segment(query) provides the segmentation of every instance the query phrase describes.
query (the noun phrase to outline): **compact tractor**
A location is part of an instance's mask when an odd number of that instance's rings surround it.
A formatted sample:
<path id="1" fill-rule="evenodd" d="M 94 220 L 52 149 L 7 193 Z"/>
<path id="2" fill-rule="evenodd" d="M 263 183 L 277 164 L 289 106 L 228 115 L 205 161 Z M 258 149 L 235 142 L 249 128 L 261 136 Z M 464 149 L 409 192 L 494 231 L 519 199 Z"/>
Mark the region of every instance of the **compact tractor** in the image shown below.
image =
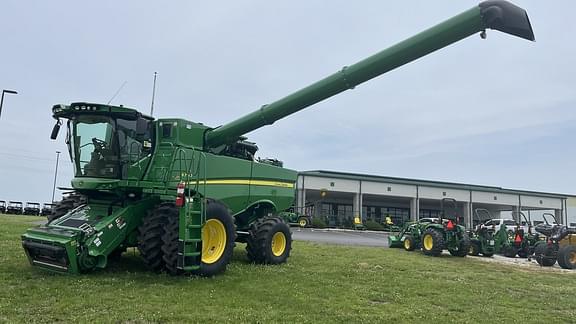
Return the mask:
<path id="1" fill-rule="evenodd" d="M 480 214 L 486 214 L 487 218 L 491 220 L 492 216 L 489 210 L 482 208 L 478 208 L 474 210 L 473 217 L 477 221 L 476 225 L 473 230 L 469 230 L 468 234 L 470 238 L 470 243 L 469 255 L 476 256 L 480 255 L 487 257 L 492 257 L 495 252 L 495 228 L 492 226 L 486 226 L 482 223 L 482 219 L 487 219 L 486 217 L 482 218 Z"/>
<path id="2" fill-rule="evenodd" d="M 573 228 L 558 224 L 555 218 L 553 223 L 549 223 L 545 216 L 545 223 L 536 225 L 535 230 L 545 236 L 547 240 L 536 243 L 534 250 L 534 257 L 540 266 L 551 266 L 553 265 L 558 261 L 559 266 L 565 269 L 576 269 L 576 228 Z"/>
<path id="3" fill-rule="evenodd" d="M 65 138 L 75 173 L 71 186 L 72 192 L 55 206 L 47 224 L 28 230 L 22 237 L 22 243 L 31 265 L 58 272 L 79 273 L 106 267 L 110 257 L 119 255 L 129 247 L 137 247 L 144 262 L 154 271 L 165 271 L 172 274 L 189 273 L 210 276 L 224 271 L 231 258 L 235 242 L 246 243 L 248 258 L 254 263 L 277 264 L 287 261 L 291 248 L 291 232 L 286 223 L 276 215 L 293 205 L 297 172 L 283 168 L 279 161 L 254 159 L 258 147 L 243 136 L 248 133 L 356 86 L 380 75 L 474 34 L 486 35 L 485 30 L 489 28 L 530 40 L 535 40 L 526 11 L 505 1 L 486 1 L 444 22 L 329 76 L 292 94 L 222 126 L 214 127 L 179 118 L 154 118 L 129 107 L 82 102 L 53 106 L 52 112 L 56 122 L 51 137 L 55 140 L 63 124 L 67 129 Z M 438 223 L 439 229 L 427 234 L 433 236 L 427 239 L 437 252 L 438 239 L 446 240 L 442 231 L 460 231 Z"/>
<path id="4" fill-rule="evenodd" d="M 423 229 L 423 233 L 421 237 L 422 250 L 424 254 L 432 256 L 439 256 L 443 250 L 447 249 L 451 255 L 463 257 L 468 254 L 470 247 L 470 239 L 467 234 L 465 227 L 460 224 L 462 218 L 458 213 L 457 205 L 455 200 L 450 198 L 445 198 L 441 200 L 441 209 L 440 218 L 436 221 L 430 223 Z"/>
<path id="5" fill-rule="evenodd" d="M 410 251 L 421 248 L 425 255 L 438 256 L 446 249 L 454 256 L 466 256 L 470 249 L 470 239 L 466 231 L 464 226 L 460 225 L 461 219 L 459 215 L 456 200 L 449 198 L 445 198 L 441 200 L 441 210 L 438 218 L 424 218 L 417 222 L 406 223 L 401 231 L 396 235 L 390 235 L 388 241 L 390 247 L 398 247 L 403 246 L 405 250 Z"/>
<path id="6" fill-rule="evenodd" d="M 495 253 L 504 255 L 504 256 L 512 258 L 518 256 L 522 258 L 526 258 L 532 254 L 534 250 L 534 247 L 540 239 L 538 233 L 533 233 L 531 224 L 523 212 L 513 212 L 513 218 L 518 220 L 514 229 L 515 230 L 510 230 L 505 226 L 501 226 L 499 230 L 494 234 L 495 240 Z M 522 219 L 527 226 L 526 230 L 521 224 Z"/>

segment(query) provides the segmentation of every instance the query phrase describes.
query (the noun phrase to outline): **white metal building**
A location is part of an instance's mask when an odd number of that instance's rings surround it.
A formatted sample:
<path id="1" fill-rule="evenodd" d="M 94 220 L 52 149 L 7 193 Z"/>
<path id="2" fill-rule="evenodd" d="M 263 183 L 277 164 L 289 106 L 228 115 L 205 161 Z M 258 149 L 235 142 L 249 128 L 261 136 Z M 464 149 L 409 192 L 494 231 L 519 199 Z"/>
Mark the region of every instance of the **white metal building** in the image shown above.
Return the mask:
<path id="1" fill-rule="evenodd" d="M 567 200 L 574 197 L 569 195 L 506 189 L 498 187 L 398 178 L 327 171 L 307 171 L 299 173 L 297 184 L 297 209 L 315 217 L 323 217 L 331 227 L 349 227 L 355 216 L 365 221 L 370 220 L 383 223 L 386 216 L 390 216 L 397 225 L 409 220 L 416 220 L 423 217 L 436 217 L 440 211 L 440 203 L 443 198 L 452 198 L 456 200 L 458 209 L 468 227 L 480 218 L 487 218 L 480 214 L 473 216 L 475 210 L 481 208 L 489 210 L 493 218 L 521 218 L 518 213 L 511 213 L 520 211 L 531 221 L 542 220 L 542 213 L 551 213 L 560 221 L 568 225 Z"/>

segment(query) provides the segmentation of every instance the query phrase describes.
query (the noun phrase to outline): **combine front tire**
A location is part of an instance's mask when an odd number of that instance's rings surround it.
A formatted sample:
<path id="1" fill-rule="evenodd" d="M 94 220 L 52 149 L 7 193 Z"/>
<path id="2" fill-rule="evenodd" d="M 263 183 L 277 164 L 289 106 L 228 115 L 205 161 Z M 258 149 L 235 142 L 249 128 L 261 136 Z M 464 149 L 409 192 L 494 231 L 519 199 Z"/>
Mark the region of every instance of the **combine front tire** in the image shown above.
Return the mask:
<path id="1" fill-rule="evenodd" d="M 202 252 L 200 269 L 194 273 L 201 276 L 212 276 L 225 271 L 227 265 L 231 260 L 235 244 L 236 234 L 234 222 L 227 209 L 224 205 L 214 202 L 209 202 L 206 209 L 206 222 L 202 229 Z"/>
<path id="2" fill-rule="evenodd" d="M 277 264 L 284 263 L 289 256 L 291 248 L 292 239 L 290 230 L 287 224 L 280 218 L 275 217 L 271 218 L 263 218 L 256 221 L 252 228 L 250 238 L 247 242 L 246 248 L 248 257 L 251 262 L 262 264 Z"/>
<path id="3" fill-rule="evenodd" d="M 444 247 L 444 241 L 442 233 L 440 231 L 433 228 L 428 228 L 424 233 L 422 237 L 422 248 L 424 255 L 437 256 L 441 254 Z"/>
<path id="4" fill-rule="evenodd" d="M 562 268 L 567 269 L 576 269 L 576 245 L 568 245 L 561 247 L 558 253 L 558 263 Z"/>
<path id="5" fill-rule="evenodd" d="M 86 203 L 86 197 L 80 194 L 76 193 L 71 193 L 60 201 L 55 204 L 50 215 L 48 213 L 47 218 L 48 222 L 51 222 L 63 216 L 73 209 L 77 207 Z"/>
<path id="6" fill-rule="evenodd" d="M 145 264 L 152 270 L 156 272 L 161 272 L 165 266 L 165 262 L 163 258 L 164 254 L 162 249 L 163 243 L 163 237 L 165 233 L 165 226 L 169 220 L 175 217 L 178 218 L 178 213 L 173 203 L 163 203 L 145 217 L 143 218 L 142 223 L 138 229 L 138 248 Z"/>

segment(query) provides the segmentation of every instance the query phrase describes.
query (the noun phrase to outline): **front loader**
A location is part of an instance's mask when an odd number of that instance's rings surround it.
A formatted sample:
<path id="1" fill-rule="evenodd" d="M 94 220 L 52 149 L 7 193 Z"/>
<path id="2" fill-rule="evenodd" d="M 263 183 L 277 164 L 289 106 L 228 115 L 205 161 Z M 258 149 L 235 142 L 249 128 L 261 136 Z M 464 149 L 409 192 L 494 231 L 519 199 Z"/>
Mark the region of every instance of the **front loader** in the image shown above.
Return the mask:
<path id="1" fill-rule="evenodd" d="M 213 127 L 181 118 L 153 118 L 129 107 L 82 102 L 53 106 L 52 113 L 57 122 L 50 137 L 55 140 L 62 125 L 67 128 L 66 141 L 75 172 L 71 193 L 55 206 L 47 224 L 28 230 L 22 237 L 22 243 L 31 264 L 44 269 L 66 273 L 80 273 L 106 267 L 110 258 L 121 254 L 126 248 L 137 247 L 146 265 L 153 271 L 165 271 L 172 274 L 189 273 L 210 276 L 224 271 L 231 258 L 235 242 L 246 243 L 248 258 L 255 263 L 276 264 L 285 262 L 290 254 L 292 239 L 290 229 L 277 214 L 293 205 L 297 172 L 283 167 L 279 161 L 254 159 L 258 147 L 243 136 L 248 133 L 356 86 L 387 72 L 474 34 L 485 36 L 485 30 L 489 28 L 530 40 L 535 39 L 525 10 L 504 1 L 486 1 L 450 19 L 270 104 L 224 125 Z"/>

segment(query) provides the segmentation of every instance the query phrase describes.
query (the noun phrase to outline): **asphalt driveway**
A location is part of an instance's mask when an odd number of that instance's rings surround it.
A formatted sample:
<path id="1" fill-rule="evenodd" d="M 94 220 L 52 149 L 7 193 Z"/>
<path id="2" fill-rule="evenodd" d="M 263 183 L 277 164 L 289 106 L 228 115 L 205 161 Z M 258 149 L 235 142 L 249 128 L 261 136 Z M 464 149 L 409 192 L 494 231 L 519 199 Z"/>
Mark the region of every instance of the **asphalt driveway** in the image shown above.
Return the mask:
<path id="1" fill-rule="evenodd" d="M 299 228 L 293 227 L 292 230 L 293 235 L 292 236 L 293 240 L 300 241 L 308 241 L 324 243 L 347 245 L 369 246 L 388 247 L 388 233 L 368 231 L 339 230 L 329 229 L 323 229 Z"/>

